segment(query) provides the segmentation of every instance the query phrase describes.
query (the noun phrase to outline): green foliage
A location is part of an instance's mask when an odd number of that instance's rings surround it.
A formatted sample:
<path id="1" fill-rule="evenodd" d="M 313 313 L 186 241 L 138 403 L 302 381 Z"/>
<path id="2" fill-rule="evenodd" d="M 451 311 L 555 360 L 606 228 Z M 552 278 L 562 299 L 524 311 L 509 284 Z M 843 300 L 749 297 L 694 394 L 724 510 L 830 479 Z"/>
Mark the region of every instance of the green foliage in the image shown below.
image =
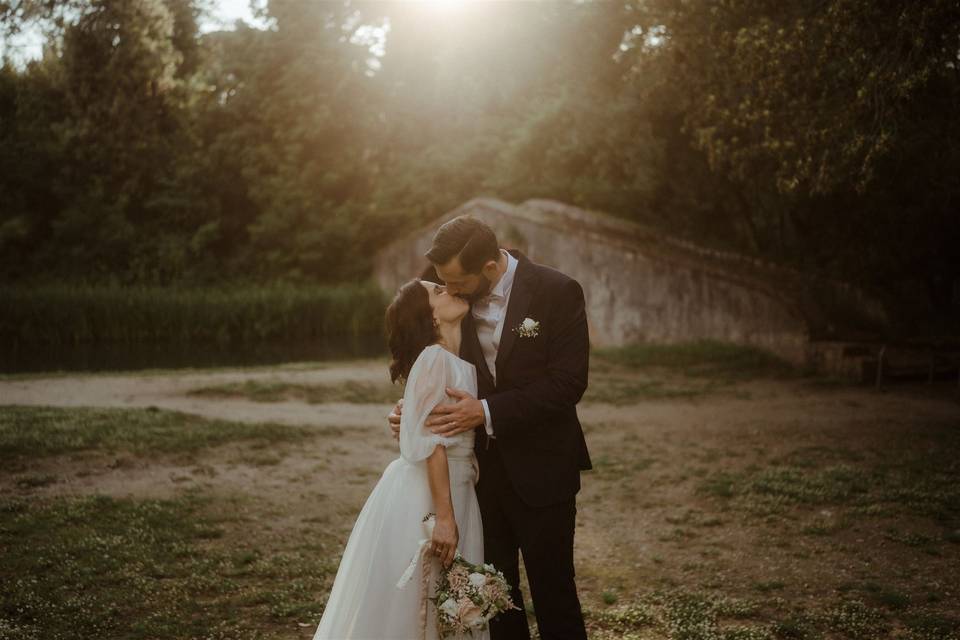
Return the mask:
<path id="1" fill-rule="evenodd" d="M 379 288 L 368 282 L 364 285 L 312 286 L 301 285 L 241 286 L 210 288 L 130 287 L 50 285 L 29 288 L 20 286 L 0 287 L 0 339 L 24 345 L 33 344 L 56 345 L 86 343 L 251 343 L 272 340 L 298 341 L 341 336 L 367 336 L 382 333 L 385 302 Z"/>
<path id="2" fill-rule="evenodd" d="M 636 343 L 621 347 L 596 349 L 593 353 L 601 361 L 633 369 L 660 367 L 683 372 L 686 376 L 705 377 L 724 377 L 730 379 L 743 379 L 774 375 L 790 375 L 794 371 L 789 364 L 763 350 L 750 346 L 712 340 L 701 340 L 674 344 L 656 344 Z"/>
<path id="3" fill-rule="evenodd" d="M 960 277 L 960 222 L 953 209 L 960 191 L 957 52 L 960 12 L 955 1 L 901 2 L 772 0 L 466 3 L 454 12 L 431 12 L 427 3 L 272 0 L 260 10 L 270 28 L 199 33 L 197 24 L 209 1 L 23 0 L 0 4 L 3 35 L 48 16 L 48 51 L 22 69 L 5 62 L 0 74 L 0 280 L 21 282 L 47 279 L 134 284 L 213 284 L 232 281 L 333 283 L 366 278 L 377 247 L 480 194 L 511 199 L 552 198 L 636 220 L 707 245 L 754 254 L 879 289 L 921 318 L 957 312 L 955 285 Z M 375 56 L 377 28 L 383 37 L 383 52 Z"/>
<path id="4" fill-rule="evenodd" d="M 682 130 L 707 161 L 713 175 L 724 179 L 710 186 L 726 219 L 742 228 L 742 247 L 815 271 L 834 274 L 891 293 L 899 304 L 917 311 L 914 320 L 957 308 L 952 288 L 960 276 L 960 259 L 955 249 L 960 239 L 960 225 L 953 206 L 960 188 L 957 175 L 960 128 L 954 113 L 960 97 L 957 56 L 960 33 L 960 7 L 953 1 L 875 3 L 868 0 L 846 0 L 773 2 L 765 0 L 678 3 L 671 0 L 636 2 L 636 45 L 627 52 L 637 87 L 653 103 L 669 102 Z M 728 209 L 723 193 L 733 193 L 736 204 Z M 662 43 L 657 47 L 639 46 L 653 37 Z"/>
<path id="5" fill-rule="evenodd" d="M 912 120 L 916 104 L 939 93 L 956 96 L 957 88 L 940 84 L 955 76 L 960 9 L 952 0 L 885 5 L 863 0 L 831 0 L 814 7 L 806 2 L 775 2 L 752 0 L 745 2 L 692 3 L 650 2 L 645 19 L 664 21 L 671 48 L 686 60 L 675 66 L 701 95 L 687 104 L 685 124 L 697 145 L 706 151 L 712 166 L 731 173 L 739 182 L 755 171 L 772 172 L 776 187 L 783 192 L 825 193 L 853 186 L 860 191 L 874 183 L 879 162 L 905 145 L 898 129 Z M 949 123 L 943 118 L 927 124 L 941 129 Z"/>

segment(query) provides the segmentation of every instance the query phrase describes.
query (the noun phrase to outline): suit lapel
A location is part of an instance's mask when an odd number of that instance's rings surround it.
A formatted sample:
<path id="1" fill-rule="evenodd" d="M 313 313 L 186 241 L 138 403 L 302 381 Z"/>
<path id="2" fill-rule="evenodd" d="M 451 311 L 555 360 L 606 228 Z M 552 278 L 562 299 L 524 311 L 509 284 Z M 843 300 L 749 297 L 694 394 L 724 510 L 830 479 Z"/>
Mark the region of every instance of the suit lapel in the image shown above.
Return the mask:
<path id="1" fill-rule="evenodd" d="M 474 363 L 479 375 L 486 377 L 490 387 L 493 387 L 493 377 L 487 366 L 479 340 L 471 311 L 467 311 L 461 324 L 461 343 L 460 354 L 463 359 Z"/>
<path id="2" fill-rule="evenodd" d="M 497 356 L 495 362 L 498 372 L 509 355 L 515 343 L 517 336 L 513 329 L 518 326 L 525 317 L 531 301 L 536 279 L 536 275 L 532 264 L 528 258 L 519 252 L 510 252 L 518 259 L 518 263 L 515 274 L 500 340 Z"/>

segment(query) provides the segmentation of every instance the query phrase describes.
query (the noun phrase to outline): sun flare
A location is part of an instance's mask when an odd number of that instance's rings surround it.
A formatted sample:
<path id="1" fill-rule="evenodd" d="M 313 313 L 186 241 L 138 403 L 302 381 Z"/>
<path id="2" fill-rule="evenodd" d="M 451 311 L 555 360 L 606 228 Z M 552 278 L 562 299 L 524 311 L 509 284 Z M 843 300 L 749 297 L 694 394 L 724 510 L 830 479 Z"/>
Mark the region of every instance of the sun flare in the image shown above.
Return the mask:
<path id="1" fill-rule="evenodd" d="M 422 0 L 422 4 L 428 9 L 440 12 L 445 12 L 458 10 L 466 4 L 467 0 Z"/>

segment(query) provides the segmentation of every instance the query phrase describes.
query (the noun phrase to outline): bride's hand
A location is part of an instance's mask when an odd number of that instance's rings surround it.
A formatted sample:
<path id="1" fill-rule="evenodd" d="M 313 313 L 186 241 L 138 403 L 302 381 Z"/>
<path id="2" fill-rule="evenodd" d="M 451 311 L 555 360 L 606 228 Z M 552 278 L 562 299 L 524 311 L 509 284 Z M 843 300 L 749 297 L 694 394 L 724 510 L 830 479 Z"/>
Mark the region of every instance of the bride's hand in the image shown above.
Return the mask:
<path id="1" fill-rule="evenodd" d="M 394 439 L 399 439 L 400 428 L 403 399 L 401 398 L 397 403 L 392 412 L 388 416 L 388 420 Z"/>
<path id="2" fill-rule="evenodd" d="M 431 548 L 434 554 L 438 556 L 445 568 L 447 568 L 453 563 L 459 540 L 459 534 L 455 519 L 452 517 L 439 519 L 436 522 L 433 531 Z"/>

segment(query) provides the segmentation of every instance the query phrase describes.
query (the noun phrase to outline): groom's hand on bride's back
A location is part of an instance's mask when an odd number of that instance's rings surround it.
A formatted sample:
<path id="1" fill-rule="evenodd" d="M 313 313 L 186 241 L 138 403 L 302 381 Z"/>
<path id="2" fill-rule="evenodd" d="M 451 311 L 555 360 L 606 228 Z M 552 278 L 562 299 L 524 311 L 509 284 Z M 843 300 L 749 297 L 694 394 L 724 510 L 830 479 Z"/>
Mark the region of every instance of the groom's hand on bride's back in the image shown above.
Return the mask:
<path id="1" fill-rule="evenodd" d="M 394 439 L 398 439 L 399 437 L 403 399 L 401 398 L 397 403 L 392 411 L 388 416 L 388 420 Z"/>
<path id="2" fill-rule="evenodd" d="M 481 401 L 475 398 L 466 391 L 447 387 L 446 394 L 457 401 L 453 404 L 441 404 L 434 408 L 429 415 L 424 424 L 432 433 L 443 436 L 451 437 L 485 424 L 485 416 Z"/>
<path id="3" fill-rule="evenodd" d="M 485 416 L 481 402 L 465 391 L 456 389 L 448 388 L 447 394 L 458 401 L 454 404 L 439 405 L 431 412 L 424 424 L 435 434 L 451 437 L 460 433 L 471 430 L 485 423 Z M 388 420 L 394 439 L 399 439 L 400 427 L 403 401 L 401 398 L 388 416 Z"/>

